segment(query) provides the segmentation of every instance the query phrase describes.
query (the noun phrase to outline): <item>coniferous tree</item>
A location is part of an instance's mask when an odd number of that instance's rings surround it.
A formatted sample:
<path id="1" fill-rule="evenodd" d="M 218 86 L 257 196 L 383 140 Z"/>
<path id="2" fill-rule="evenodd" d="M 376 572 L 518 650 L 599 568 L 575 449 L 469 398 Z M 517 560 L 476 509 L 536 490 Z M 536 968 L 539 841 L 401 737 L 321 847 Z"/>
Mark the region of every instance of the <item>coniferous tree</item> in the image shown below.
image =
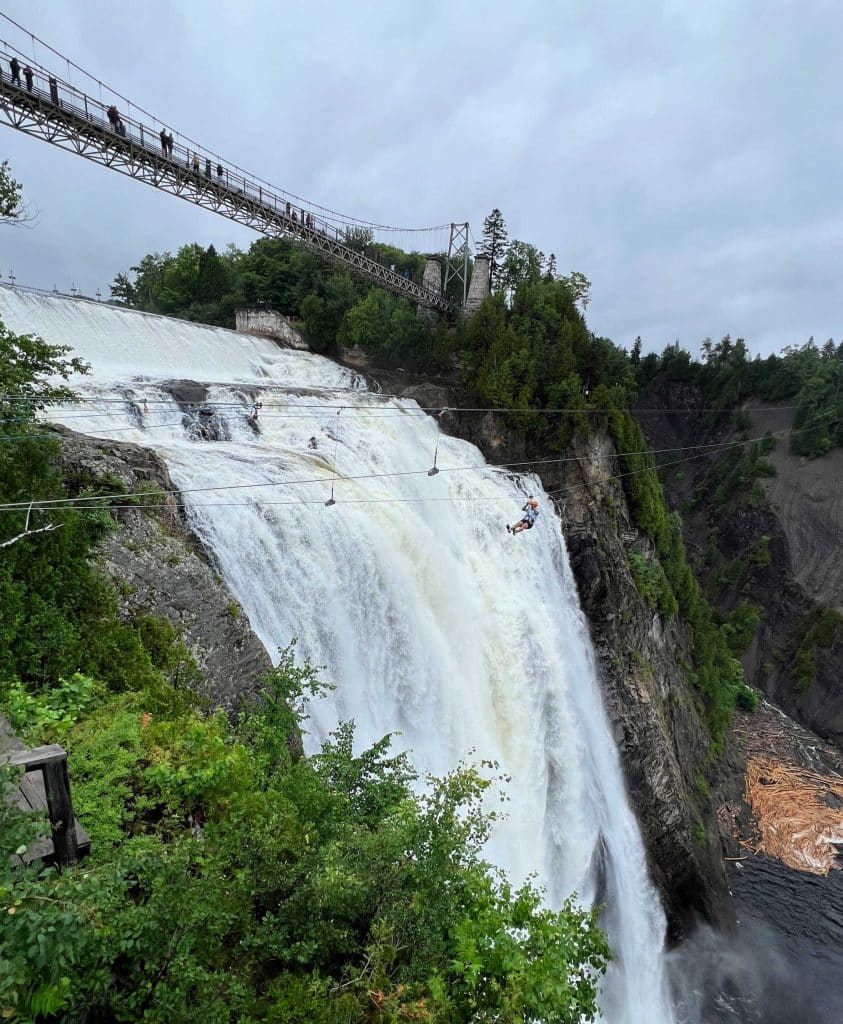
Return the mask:
<path id="1" fill-rule="evenodd" d="M 506 225 L 501 211 L 496 207 L 484 220 L 482 235 L 482 240 L 479 246 L 478 254 L 489 258 L 491 287 L 494 291 L 500 286 L 501 265 L 508 246 L 508 235 Z"/>
<path id="2" fill-rule="evenodd" d="M 200 256 L 198 274 L 196 284 L 195 294 L 198 301 L 206 303 L 218 301 L 225 292 L 227 281 L 226 268 L 216 251 L 212 243 Z"/>
<path id="3" fill-rule="evenodd" d="M 551 280 L 556 278 L 557 272 L 557 261 L 555 253 L 551 253 L 549 257 L 545 274 L 546 277 Z"/>
<path id="4" fill-rule="evenodd" d="M 639 334 L 635 340 L 630 355 L 630 361 L 634 366 L 638 366 L 641 358 L 642 344 L 642 340 Z"/>

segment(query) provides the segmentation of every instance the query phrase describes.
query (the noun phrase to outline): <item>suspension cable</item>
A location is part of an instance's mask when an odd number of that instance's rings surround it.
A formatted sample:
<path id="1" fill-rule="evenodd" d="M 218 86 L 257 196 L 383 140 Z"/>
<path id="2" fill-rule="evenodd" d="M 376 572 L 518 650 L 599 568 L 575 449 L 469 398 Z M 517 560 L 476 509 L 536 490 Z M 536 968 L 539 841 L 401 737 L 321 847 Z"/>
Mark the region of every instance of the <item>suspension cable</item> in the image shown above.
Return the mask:
<path id="1" fill-rule="evenodd" d="M 106 493 L 54 499 L 31 499 L 0 504 L 0 511 L 16 511 L 31 506 L 35 509 L 53 509 L 83 507 L 92 502 L 97 501 L 148 496 L 148 490 L 124 493 Z M 187 488 L 174 488 L 158 492 L 163 496 L 236 490 L 250 490 L 265 487 L 282 487 L 325 483 L 325 476 L 301 479 L 265 481 L 259 483 L 215 485 Z M 804 428 L 798 431 L 785 430 L 751 439 L 675 448 L 612 453 L 612 457 L 623 458 L 716 448 L 726 450 L 789 433 L 802 433 L 814 428 Z M 546 465 L 558 465 L 584 461 L 580 456 L 566 456 L 551 459 L 440 468 L 439 473 L 477 472 L 488 469 L 508 471 Z M 430 475 L 428 470 L 422 469 L 351 475 L 339 478 L 345 483 L 361 480 L 387 479 L 411 476 Z M 644 468 L 654 472 L 674 463 L 663 463 Z M 711 452 L 707 450 L 689 458 L 703 457 Z"/>

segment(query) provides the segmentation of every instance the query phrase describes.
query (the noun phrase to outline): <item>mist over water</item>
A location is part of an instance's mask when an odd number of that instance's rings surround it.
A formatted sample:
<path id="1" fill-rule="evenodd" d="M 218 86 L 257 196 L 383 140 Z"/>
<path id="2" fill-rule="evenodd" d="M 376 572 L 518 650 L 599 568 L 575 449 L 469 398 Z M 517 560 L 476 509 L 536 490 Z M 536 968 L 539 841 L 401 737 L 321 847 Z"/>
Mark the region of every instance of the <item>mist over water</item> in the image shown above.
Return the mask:
<path id="1" fill-rule="evenodd" d="M 558 521 L 537 480 L 490 469 L 474 446 L 438 434 L 437 422 L 414 405 L 373 395 L 356 375 L 320 357 L 281 350 L 269 341 L 80 301 L 39 297 L 0 287 L 0 317 L 12 331 L 38 333 L 52 343 L 68 344 L 93 365 L 92 375 L 77 382 L 80 405 L 51 411 L 51 417 L 80 432 L 148 445 L 162 456 L 184 497 L 191 526 L 205 544 L 271 655 L 297 637 L 299 657 L 312 659 L 337 689 L 313 703 L 307 747 L 315 750 L 339 721 L 354 719 L 361 747 L 391 731 L 421 772 L 446 773 L 462 759 L 492 759 L 510 776 L 508 818 L 497 826 L 487 853 L 517 883 L 535 871 L 555 906 L 576 890 L 585 906 L 599 898 L 615 959 L 603 987 L 601 1003 L 609 1024 L 670 1024 L 674 1019 L 664 980 L 664 917 L 647 874 L 640 832 L 627 803 L 620 766 L 603 709 L 593 655 Z M 178 406 L 167 383 L 176 379 L 205 383 L 212 416 Z M 503 524 L 516 518 L 525 493 L 539 496 L 543 513 L 532 532 L 511 538 Z M 245 418 L 256 397 L 264 403 L 257 433 Z M 437 440 L 439 475 L 428 477 Z M 333 486 L 336 505 L 325 507 Z"/>

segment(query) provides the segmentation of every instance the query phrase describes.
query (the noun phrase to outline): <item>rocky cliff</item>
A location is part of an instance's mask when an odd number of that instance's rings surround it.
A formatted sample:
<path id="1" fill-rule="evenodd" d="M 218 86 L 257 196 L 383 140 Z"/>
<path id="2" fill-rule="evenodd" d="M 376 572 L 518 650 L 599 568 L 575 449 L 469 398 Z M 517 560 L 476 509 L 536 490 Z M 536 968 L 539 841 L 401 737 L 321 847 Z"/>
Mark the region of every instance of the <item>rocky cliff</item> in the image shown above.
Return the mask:
<path id="1" fill-rule="evenodd" d="M 722 417 L 713 424 L 701 410 L 706 402 L 694 386 L 657 379 L 640 401 L 643 408 L 664 410 L 639 416 L 649 442 L 654 449 L 732 442 L 772 434 L 759 459 L 751 458 L 752 445 L 742 446 L 740 461 L 736 449 L 688 448 L 681 464 L 670 467 L 663 476 L 668 504 L 682 510 L 686 546 L 713 605 L 724 617 L 741 604 L 755 609 L 760 621 L 742 658 L 747 680 L 771 698 L 790 715 L 828 740 L 843 746 L 843 683 L 839 671 L 843 648 L 843 449 L 814 460 L 791 454 L 787 434 L 792 424 L 792 408 L 747 403 L 738 425 L 733 417 Z M 677 455 L 666 452 L 661 461 L 676 462 Z"/>
<path id="2" fill-rule="evenodd" d="M 120 527 L 107 535 L 101 548 L 101 566 L 118 591 L 121 615 L 128 620 L 141 613 L 165 617 L 180 631 L 201 670 L 205 688 L 202 695 L 214 706 L 233 711 L 244 695 L 254 691 L 260 678 L 271 668 L 270 657 L 251 629 L 246 614 L 227 589 L 202 548 L 190 532 L 175 497 L 177 493 L 162 461 L 152 451 L 134 444 L 95 439 L 60 428 L 62 470 L 72 492 L 88 488 L 94 493 L 142 494 L 114 512 Z M 132 502 L 163 502 L 162 510 L 152 511 L 132 507 Z"/>

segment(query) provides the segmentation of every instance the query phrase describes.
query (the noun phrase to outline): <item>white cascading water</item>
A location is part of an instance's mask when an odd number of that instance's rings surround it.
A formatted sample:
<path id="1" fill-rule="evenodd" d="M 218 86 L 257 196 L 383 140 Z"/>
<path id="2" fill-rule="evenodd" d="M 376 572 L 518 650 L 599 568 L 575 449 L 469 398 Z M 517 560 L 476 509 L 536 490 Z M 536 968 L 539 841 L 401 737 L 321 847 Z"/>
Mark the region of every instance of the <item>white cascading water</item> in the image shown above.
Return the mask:
<path id="1" fill-rule="evenodd" d="M 321 665 L 337 689 L 313 704 L 309 744 L 315 748 L 341 720 L 354 719 L 361 746 L 394 731 L 421 771 L 443 774 L 463 759 L 494 759 L 510 775 L 508 817 L 496 829 L 487 854 L 517 882 L 535 871 L 554 906 L 576 890 L 584 906 L 599 900 L 615 959 L 602 986 L 601 1005 L 608 1024 L 669 1024 L 673 1019 L 663 971 L 664 918 L 648 876 L 641 838 L 626 798 L 620 765 L 603 709 L 594 659 L 558 521 L 537 480 L 488 467 L 476 447 L 445 436 L 439 437 L 438 475 L 430 476 L 438 423 L 414 404 L 372 394 L 357 376 L 324 358 L 280 349 L 270 341 L 82 301 L 38 296 L 0 286 L 0 318 L 8 328 L 68 346 L 92 364 L 91 376 L 73 382 L 83 401 L 49 414 L 78 432 L 148 445 L 162 456 L 183 495 L 191 525 L 209 549 L 270 655 L 298 637 L 298 655 Z M 225 441 L 197 437 L 195 410 L 187 416 L 162 385 L 171 379 L 202 382 Z M 512 538 L 503 527 L 517 515 L 526 491 L 541 498 L 543 514 L 531 533 Z M 245 420 L 253 399 L 263 400 L 258 435 Z M 334 476 L 336 505 L 326 508 Z"/>

